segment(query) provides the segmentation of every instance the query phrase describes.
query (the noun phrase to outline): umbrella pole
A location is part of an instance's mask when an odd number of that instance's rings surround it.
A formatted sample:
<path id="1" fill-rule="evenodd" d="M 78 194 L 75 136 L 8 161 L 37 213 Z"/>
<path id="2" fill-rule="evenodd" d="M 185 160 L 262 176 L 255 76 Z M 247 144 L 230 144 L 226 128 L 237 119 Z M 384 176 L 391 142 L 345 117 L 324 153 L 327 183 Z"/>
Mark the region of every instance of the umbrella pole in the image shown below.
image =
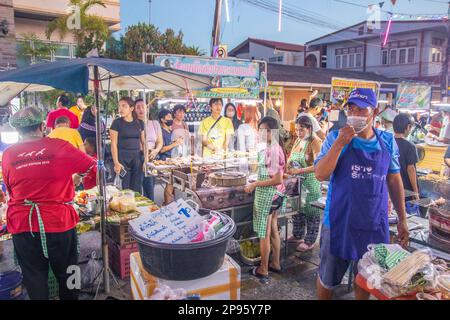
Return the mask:
<path id="1" fill-rule="evenodd" d="M 109 272 L 108 249 L 106 238 L 106 199 L 105 180 L 104 157 L 104 152 L 102 142 L 102 135 L 100 115 L 99 88 L 99 75 L 98 66 L 94 66 L 94 93 L 96 109 L 97 109 L 96 116 L 96 140 L 98 160 L 98 178 L 99 186 L 98 184 L 101 214 L 101 222 L 100 226 L 101 236 L 101 242 L 103 262 L 103 281 L 105 294 L 110 293 Z"/>

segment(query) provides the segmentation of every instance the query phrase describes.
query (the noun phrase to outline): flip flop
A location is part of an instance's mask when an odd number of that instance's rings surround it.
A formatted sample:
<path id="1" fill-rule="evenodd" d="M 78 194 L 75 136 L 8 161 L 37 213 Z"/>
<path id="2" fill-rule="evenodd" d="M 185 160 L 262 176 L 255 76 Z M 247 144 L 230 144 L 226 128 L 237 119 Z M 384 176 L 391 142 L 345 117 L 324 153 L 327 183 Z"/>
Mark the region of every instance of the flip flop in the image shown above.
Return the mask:
<path id="1" fill-rule="evenodd" d="M 269 271 L 277 274 L 282 274 L 283 272 L 283 268 L 279 269 L 276 269 L 269 266 Z"/>
<path id="2" fill-rule="evenodd" d="M 257 272 L 258 267 L 254 267 L 250 270 L 250 274 L 258 278 L 263 283 L 268 283 L 269 279 L 269 277 L 268 275 L 264 275 Z"/>

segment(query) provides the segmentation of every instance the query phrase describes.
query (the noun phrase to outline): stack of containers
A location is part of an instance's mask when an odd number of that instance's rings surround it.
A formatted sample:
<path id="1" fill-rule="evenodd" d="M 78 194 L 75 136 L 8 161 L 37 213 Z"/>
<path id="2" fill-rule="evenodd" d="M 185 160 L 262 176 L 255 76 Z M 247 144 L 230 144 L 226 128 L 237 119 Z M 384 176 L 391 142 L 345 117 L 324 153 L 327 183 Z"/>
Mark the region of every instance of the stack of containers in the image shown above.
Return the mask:
<path id="1" fill-rule="evenodd" d="M 121 221 L 120 223 L 107 225 L 107 233 L 109 265 L 112 271 L 122 279 L 128 278 L 130 275 L 130 255 L 133 253 L 138 251 L 138 247 L 137 243 L 130 235 L 128 231 L 128 221 L 123 222 Z"/>

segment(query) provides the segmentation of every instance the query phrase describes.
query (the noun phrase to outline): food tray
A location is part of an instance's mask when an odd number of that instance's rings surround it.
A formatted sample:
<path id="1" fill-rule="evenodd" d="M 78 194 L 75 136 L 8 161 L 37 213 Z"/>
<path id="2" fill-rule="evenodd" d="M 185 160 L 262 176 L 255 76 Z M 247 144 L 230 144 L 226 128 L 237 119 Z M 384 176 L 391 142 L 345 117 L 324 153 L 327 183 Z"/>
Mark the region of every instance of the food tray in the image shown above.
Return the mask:
<path id="1" fill-rule="evenodd" d="M 148 163 L 148 165 L 151 169 L 159 171 L 166 170 L 170 170 L 180 168 L 179 166 L 173 165 L 156 165 L 152 163 Z"/>
<path id="2" fill-rule="evenodd" d="M 195 187 L 192 183 L 192 178 L 191 168 L 187 167 L 189 168 L 182 168 L 174 170 L 173 171 L 172 173 L 174 180 L 178 180 L 178 182 L 182 185 L 186 186 L 186 185 L 191 189 L 197 189 L 201 187 L 206 177 L 206 173 L 204 172 L 193 172 L 194 175 L 196 175 L 196 183 Z"/>

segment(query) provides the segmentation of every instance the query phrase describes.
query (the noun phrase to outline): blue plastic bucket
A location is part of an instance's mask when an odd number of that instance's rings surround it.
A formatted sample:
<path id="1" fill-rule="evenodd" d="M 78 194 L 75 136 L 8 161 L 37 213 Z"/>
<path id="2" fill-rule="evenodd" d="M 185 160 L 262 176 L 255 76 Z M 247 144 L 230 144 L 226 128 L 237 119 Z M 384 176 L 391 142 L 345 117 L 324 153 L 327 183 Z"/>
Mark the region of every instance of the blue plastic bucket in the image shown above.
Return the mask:
<path id="1" fill-rule="evenodd" d="M 0 300 L 23 300 L 22 287 L 22 274 L 17 271 L 8 271 L 10 272 L 0 273 Z"/>

